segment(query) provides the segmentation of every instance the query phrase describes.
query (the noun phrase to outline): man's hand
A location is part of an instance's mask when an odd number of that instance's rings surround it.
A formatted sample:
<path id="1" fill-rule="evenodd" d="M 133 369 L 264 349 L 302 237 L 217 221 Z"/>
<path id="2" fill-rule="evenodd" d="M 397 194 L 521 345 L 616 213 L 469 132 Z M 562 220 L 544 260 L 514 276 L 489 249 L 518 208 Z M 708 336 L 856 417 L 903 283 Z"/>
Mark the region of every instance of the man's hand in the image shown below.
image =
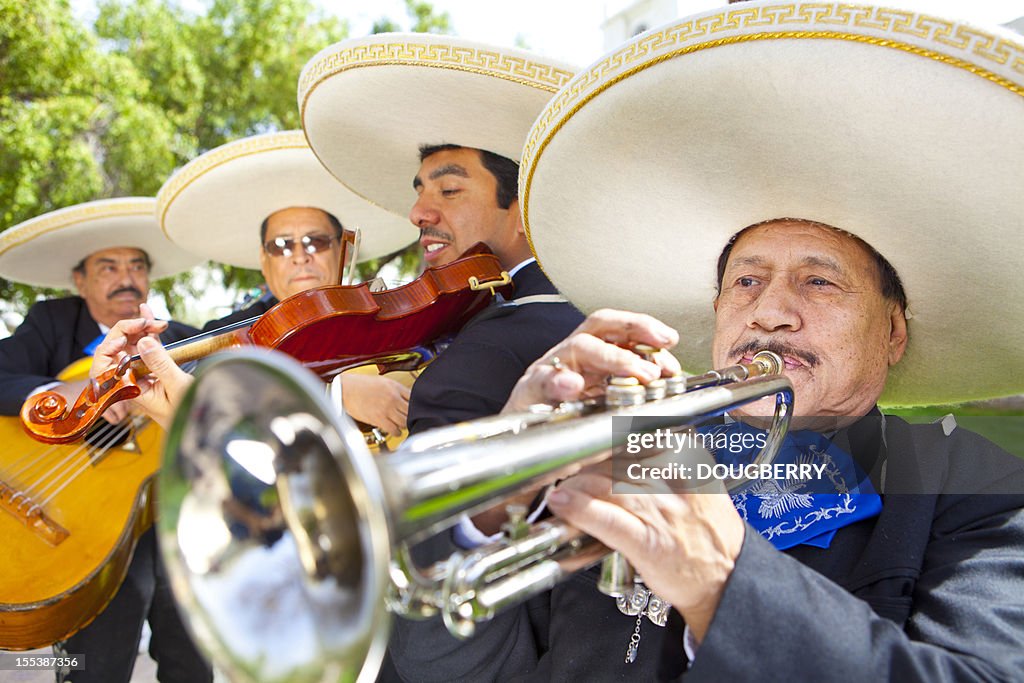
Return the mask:
<path id="1" fill-rule="evenodd" d="M 612 493 L 611 468 L 603 462 L 565 480 L 547 496 L 551 512 L 625 555 L 650 588 L 680 611 L 697 640 L 702 639 L 713 616 L 742 545 L 745 527 L 722 484 L 713 481 L 714 491 L 673 491 L 662 481 L 615 484 L 618 493 Z M 673 375 L 681 370 L 676 360 L 666 351 L 659 352 L 650 363 L 628 349 L 640 343 L 667 350 L 678 342 L 678 333 L 648 315 L 602 309 L 588 317 L 571 335 L 530 366 L 515 388 L 505 410 L 520 411 L 535 403 L 555 403 L 600 393 L 608 376 L 633 376 L 645 384 L 659 377 Z M 693 457 L 711 457 L 701 449 Z"/>
<path id="2" fill-rule="evenodd" d="M 673 493 L 663 481 L 630 483 L 616 482 L 616 490 L 629 493 L 612 493 L 612 478 L 599 465 L 563 481 L 546 499 L 554 514 L 623 554 L 629 560 L 648 587 L 675 607 L 681 614 L 698 642 L 704 639 L 739 554 L 745 534 L 745 526 L 721 482 L 714 481 L 705 489 Z"/>
<path id="3" fill-rule="evenodd" d="M 666 350 L 678 344 L 678 334 L 670 327 L 648 315 L 605 309 L 591 314 L 572 334 L 533 363 L 516 385 L 502 412 L 517 412 L 525 410 L 532 404 L 568 401 L 602 392 L 608 375 L 637 377 L 644 384 L 662 376 L 670 376 L 681 371 L 678 362 L 666 351 L 658 352 L 651 363 L 626 348 L 643 344 Z"/>
<path id="4" fill-rule="evenodd" d="M 405 386 L 387 377 L 350 372 L 342 375 L 342 398 L 345 410 L 353 419 L 378 427 L 388 435 L 397 436 L 405 428 L 410 394 L 410 390 Z"/>
<path id="5" fill-rule="evenodd" d="M 123 357 L 138 353 L 151 372 L 148 376 L 138 378 L 137 383 L 143 393 L 130 403 L 140 409 L 165 428 L 169 425 L 175 409 L 192 378 L 177 366 L 159 341 L 158 334 L 167 328 L 167 322 L 155 320 L 149 306 L 143 303 L 140 307 L 141 318 L 119 321 L 110 331 L 96 350 L 90 375 L 94 378 L 106 370 L 117 365 Z M 127 411 L 128 406 L 121 406 Z"/>

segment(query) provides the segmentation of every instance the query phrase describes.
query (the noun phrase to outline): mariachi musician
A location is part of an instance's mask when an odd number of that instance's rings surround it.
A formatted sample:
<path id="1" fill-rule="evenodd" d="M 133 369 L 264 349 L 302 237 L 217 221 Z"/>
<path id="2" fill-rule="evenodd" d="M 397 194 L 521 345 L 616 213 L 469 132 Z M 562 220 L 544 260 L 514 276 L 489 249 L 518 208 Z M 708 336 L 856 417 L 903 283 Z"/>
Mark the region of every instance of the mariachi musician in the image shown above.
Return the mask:
<path id="1" fill-rule="evenodd" d="M 341 284 L 345 265 L 393 253 L 415 240 L 416 233 L 405 219 L 373 205 L 346 189 L 324 169 L 310 150 L 301 131 L 283 131 L 236 140 L 205 153 L 182 168 L 164 184 L 157 196 L 157 215 L 164 233 L 174 242 L 216 262 L 262 271 L 269 294 L 243 309 L 204 325 L 205 332 L 263 315 L 279 301 L 313 288 Z M 404 429 L 410 389 L 398 380 L 358 371 L 345 372 L 341 380 L 345 411 L 355 419 L 395 436 Z"/>
<path id="2" fill-rule="evenodd" d="M 425 34 L 384 34 L 344 41 L 324 49 L 307 64 L 300 79 L 299 96 L 303 126 L 312 149 L 329 171 L 360 195 L 397 213 L 407 213 L 418 231 L 428 266 L 446 264 L 479 240 L 488 245 L 514 280 L 515 298 L 492 308 L 464 328 L 445 352 L 425 370 L 411 392 L 408 427 L 411 433 L 499 412 L 517 379 L 531 362 L 573 330 L 583 316 L 561 296 L 533 258 L 520 215 L 517 163 L 533 120 L 559 88 L 576 72 L 573 66 L 527 51 L 486 45 L 454 37 Z M 382 103 L 379 108 L 365 106 L 366 102 Z"/>
<path id="3" fill-rule="evenodd" d="M 154 198 L 118 198 L 91 202 L 54 211 L 12 227 L 0 235 L 0 275 L 13 281 L 59 289 L 74 286 L 79 295 L 37 302 L 11 337 L 0 341 L 0 410 L 6 415 L 16 416 L 27 396 L 43 389 L 56 390 L 74 401 L 88 380 L 60 381 L 61 369 L 91 354 L 106 332 L 120 319 L 138 317 L 141 304 L 147 300 L 150 280 L 172 275 L 192 267 L 201 259 L 168 242 L 155 221 Z M 156 548 L 152 528 L 141 535 L 120 590 L 93 622 L 54 647 L 55 651 L 85 656 L 85 669 L 58 672 L 58 681 L 127 681 L 134 666 L 143 624 L 148 620 L 152 631 L 149 649 L 163 681 L 198 682 L 212 679 L 211 671 L 193 645 L 180 620 Z M 82 476 L 53 496 L 54 504 L 74 497 L 84 506 L 102 507 L 108 504 L 106 484 Z M 16 418 L 9 418 L 3 469 L 6 476 L 39 445 L 25 437 Z M 190 336 L 196 330 L 171 320 L 157 324 L 161 341 L 170 342 Z M 12 550 L 20 547 L 26 529 L 7 515 L 1 515 L 12 527 L 3 533 Z M 55 581 L 55 567 L 46 568 L 46 546 L 29 537 L 26 550 L 43 558 L 40 572 Z M 26 579 L 24 567 L 8 566 L 8 581 L 41 583 L 42 578 Z M 103 417 L 115 424 L 125 419 L 129 409 L 123 404 L 111 407 Z M 7 630 L 0 631 L 0 648 L 27 646 L 10 640 Z M 114 458 L 127 457 L 117 452 L 106 464 L 115 465 Z M 81 555 L 88 555 L 99 551 L 90 547 Z M 24 598 L 30 602 L 43 601 L 37 596 Z M 90 467 L 83 474 L 96 474 Z M 0 602 L 12 602 L 7 595 Z"/>

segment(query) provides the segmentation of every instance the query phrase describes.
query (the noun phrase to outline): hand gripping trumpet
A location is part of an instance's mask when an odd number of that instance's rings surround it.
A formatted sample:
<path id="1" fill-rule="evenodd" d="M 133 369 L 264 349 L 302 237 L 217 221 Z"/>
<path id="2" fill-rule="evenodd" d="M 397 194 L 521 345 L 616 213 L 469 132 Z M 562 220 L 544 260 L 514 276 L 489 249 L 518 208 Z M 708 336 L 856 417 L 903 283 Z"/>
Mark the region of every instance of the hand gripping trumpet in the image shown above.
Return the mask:
<path id="1" fill-rule="evenodd" d="M 456 636 L 470 636 L 476 622 L 552 587 L 562 579 L 609 556 L 601 583 L 609 594 L 621 594 L 633 580 L 628 566 L 597 541 L 555 519 L 530 527 L 515 510 L 505 539 L 422 569 L 413 566 L 409 546 L 451 527 L 461 516 L 495 506 L 510 496 L 568 476 L 581 466 L 606 460 L 628 435 L 612 428 L 612 416 L 639 418 L 645 430 L 685 428 L 750 402 L 775 396 L 775 416 L 757 463 L 771 462 L 787 430 L 794 394 L 777 355 L 761 352 L 754 361 L 690 378 L 673 378 L 646 388 L 629 381 L 614 382 L 605 400 L 477 420 L 416 435 L 391 454 L 374 458 L 356 426 L 332 406 L 315 377 L 283 354 L 249 349 L 225 354 L 202 368 L 176 414 L 168 436 L 160 479 L 158 530 L 175 594 L 200 645 L 233 681 L 334 681 L 375 679 L 387 639 L 389 610 L 418 619 L 439 613 Z"/>

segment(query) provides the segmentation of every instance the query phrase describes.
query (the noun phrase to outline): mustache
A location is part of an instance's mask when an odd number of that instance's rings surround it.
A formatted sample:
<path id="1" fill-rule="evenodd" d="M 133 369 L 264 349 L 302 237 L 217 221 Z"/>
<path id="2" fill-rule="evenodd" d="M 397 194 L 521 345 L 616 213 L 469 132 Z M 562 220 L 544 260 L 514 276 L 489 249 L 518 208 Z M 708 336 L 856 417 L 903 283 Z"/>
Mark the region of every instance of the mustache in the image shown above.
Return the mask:
<path id="1" fill-rule="evenodd" d="M 756 340 L 756 339 L 741 344 L 733 348 L 731 353 L 738 356 L 752 355 L 758 351 L 767 350 L 784 357 L 788 356 L 800 359 L 809 367 L 816 367 L 820 361 L 818 356 L 812 352 L 800 349 L 776 339 Z"/>
<path id="2" fill-rule="evenodd" d="M 129 286 L 120 288 L 108 294 L 108 299 L 112 299 L 122 293 L 130 293 L 134 294 L 138 298 L 142 298 L 143 296 L 140 290 L 134 287 Z"/>
<path id="3" fill-rule="evenodd" d="M 421 239 L 424 237 L 433 237 L 448 242 L 452 242 L 454 237 L 450 234 L 435 228 L 429 227 L 425 227 L 420 229 L 420 235 Z"/>

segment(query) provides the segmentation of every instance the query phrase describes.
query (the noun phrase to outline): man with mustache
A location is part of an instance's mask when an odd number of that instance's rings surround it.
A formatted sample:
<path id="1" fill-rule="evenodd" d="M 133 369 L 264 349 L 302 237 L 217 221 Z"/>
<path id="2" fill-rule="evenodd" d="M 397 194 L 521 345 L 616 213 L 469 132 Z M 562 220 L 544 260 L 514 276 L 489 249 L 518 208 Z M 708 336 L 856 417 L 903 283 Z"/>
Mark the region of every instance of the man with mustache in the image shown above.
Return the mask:
<path id="1" fill-rule="evenodd" d="M 12 227 L 0 234 L 0 274 L 8 279 L 59 289 L 73 284 L 79 295 L 37 302 L 31 307 L 25 319 L 10 338 L 0 340 L 0 414 L 16 416 L 28 395 L 47 389 L 59 392 L 74 402 L 90 380 L 63 382 L 56 379 L 61 370 L 80 358 L 92 355 L 107 331 L 122 319 L 139 317 L 141 305 L 148 299 L 150 279 L 169 276 L 193 267 L 200 259 L 168 242 L 157 227 L 153 198 L 125 198 L 96 201 L 51 212 Z M 142 627 L 148 620 L 152 633 L 149 652 L 157 662 L 160 680 L 187 683 L 213 680 L 211 670 L 196 650 L 178 615 L 157 550 L 154 531 L 150 529 L 140 537 L 123 583 L 108 606 L 90 624 L 54 647 L 56 653 L 85 654 L 86 669 L 57 673 L 58 681 L 128 681 L 137 656 Z M 196 329 L 174 321 L 155 321 L 150 331 L 166 343 L 195 335 Z M 120 403 L 105 411 L 104 418 L 115 425 L 128 415 L 128 406 Z"/>
<path id="2" fill-rule="evenodd" d="M 597 572 L 590 569 L 482 625 L 463 643 L 419 627 L 416 638 L 391 643 L 396 668 L 407 680 L 910 681 L 1022 680 L 1024 671 L 1024 464 L 948 416 L 932 424 L 912 424 L 883 411 L 885 405 L 942 405 L 1024 391 L 1024 311 L 1019 305 L 1021 245 L 1016 237 L 1024 212 L 1017 189 L 1024 181 L 1020 72 L 980 54 L 984 43 L 1024 54 L 1019 35 L 891 8 L 798 2 L 785 7 L 764 3 L 713 10 L 644 33 L 595 62 L 539 115 L 524 152 L 521 192 L 527 232 L 544 270 L 572 301 L 592 314 L 578 331 L 532 365 L 509 399 L 509 411 L 604 391 L 608 376 L 632 375 L 645 384 L 683 368 L 694 373 L 748 361 L 763 347 L 779 351 L 795 391 L 795 421 L 779 459 L 827 465 L 828 476 L 791 480 L 764 478 L 727 493 L 724 482 L 696 476 L 699 452 L 654 454 L 658 461 L 692 467 L 674 480 L 610 475 L 599 467 L 566 479 L 546 497 L 552 513 L 625 556 L 640 578 L 620 603 L 596 590 Z M 723 434 L 749 434 L 740 417 L 765 417 L 775 406 L 771 398 L 730 410 Z M 645 360 L 628 349 L 639 343 L 674 351 Z M 953 47 L 943 36 L 962 33 L 975 37 Z"/>

